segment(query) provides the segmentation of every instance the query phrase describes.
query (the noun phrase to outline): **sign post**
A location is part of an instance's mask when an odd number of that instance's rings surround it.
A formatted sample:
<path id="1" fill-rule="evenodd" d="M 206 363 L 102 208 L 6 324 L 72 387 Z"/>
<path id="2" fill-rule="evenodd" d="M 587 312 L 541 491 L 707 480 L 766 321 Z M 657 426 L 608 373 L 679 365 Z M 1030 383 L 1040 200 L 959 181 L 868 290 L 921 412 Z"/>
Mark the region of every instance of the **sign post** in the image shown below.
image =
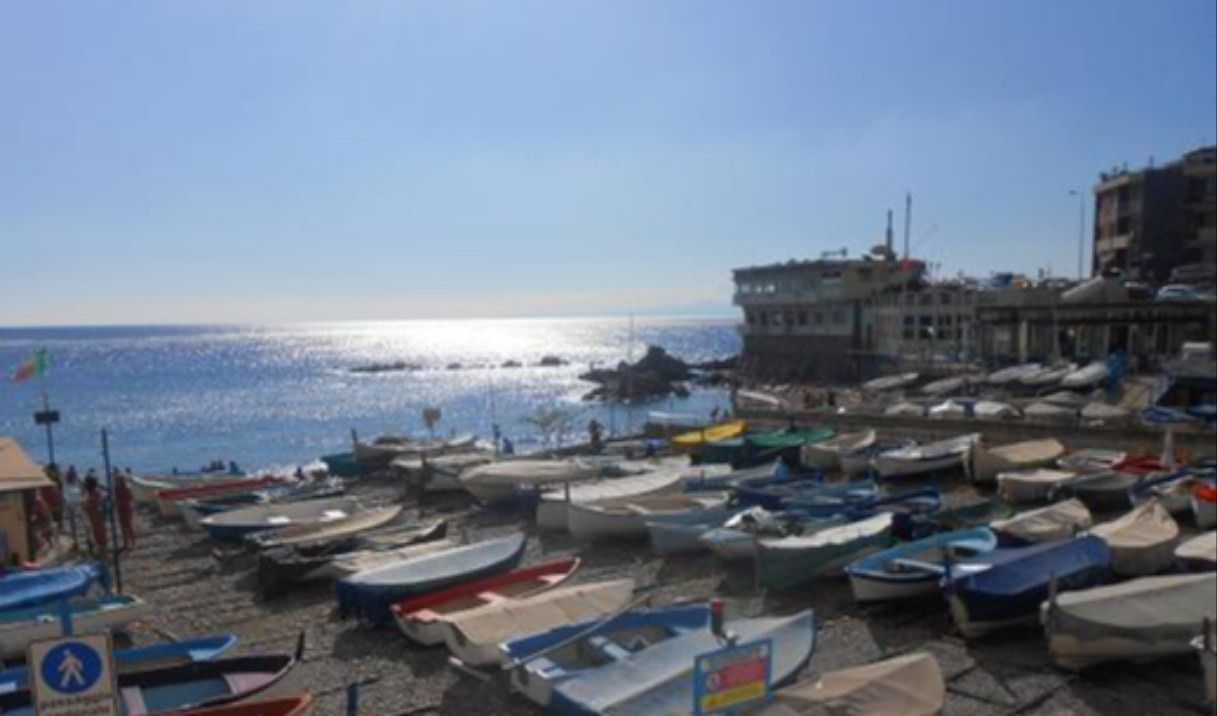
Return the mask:
<path id="1" fill-rule="evenodd" d="M 35 712 L 39 716 L 121 716 L 110 635 L 105 633 L 63 637 L 33 642 L 28 648 L 27 661 L 32 682 Z"/>
<path id="2" fill-rule="evenodd" d="M 772 668 L 772 640 L 765 640 L 738 646 L 729 646 L 721 650 L 696 657 L 694 669 L 694 699 L 693 712 L 695 716 L 713 716 L 732 713 L 744 706 L 762 701 L 769 697 Z"/>

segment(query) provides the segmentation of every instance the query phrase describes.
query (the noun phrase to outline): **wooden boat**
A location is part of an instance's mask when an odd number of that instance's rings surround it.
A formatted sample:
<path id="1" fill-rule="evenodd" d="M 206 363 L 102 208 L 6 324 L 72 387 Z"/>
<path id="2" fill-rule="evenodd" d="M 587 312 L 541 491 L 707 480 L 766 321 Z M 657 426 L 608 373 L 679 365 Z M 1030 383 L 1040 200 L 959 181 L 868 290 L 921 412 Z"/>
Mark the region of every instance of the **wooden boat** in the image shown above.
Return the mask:
<path id="1" fill-rule="evenodd" d="M 462 487 L 480 502 L 489 503 L 508 501 L 515 498 L 519 489 L 535 488 L 549 483 L 574 482 L 593 479 L 601 474 L 599 466 L 577 459 L 519 459 L 499 461 L 473 467 L 462 472 L 460 476 Z"/>
<path id="2" fill-rule="evenodd" d="M 343 579 L 374 570 L 461 547 L 461 543 L 448 539 L 440 539 L 391 549 L 366 549 L 335 556 L 327 565 L 314 576 L 315 579 Z"/>
<path id="3" fill-rule="evenodd" d="M 346 520 L 367 510 L 356 498 L 343 497 L 334 499 L 281 503 L 238 509 L 210 516 L 201 521 L 201 525 L 211 538 L 218 541 L 238 542 L 255 533 L 292 527 L 321 525 Z"/>
<path id="4" fill-rule="evenodd" d="M 568 530 L 568 505 L 572 503 L 584 503 L 615 499 L 627 499 L 678 491 L 691 470 L 686 459 L 676 461 L 625 463 L 625 470 L 631 472 L 627 476 L 566 485 L 552 491 L 547 491 L 542 494 L 536 510 L 537 525 L 542 529 L 555 530 Z"/>
<path id="5" fill-rule="evenodd" d="M 727 505 L 729 494 L 701 492 L 694 493 L 666 494 L 615 499 L 596 502 L 574 502 L 567 506 L 568 530 L 575 538 L 591 540 L 596 539 L 642 537 L 647 534 L 646 519 L 668 515 L 695 515 L 724 520 L 730 513 Z"/>
<path id="6" fill-rule="evenodd" d="M 512 638 L 588 620 L 602 618 L 625 609 L 632 601 L 635 584 L 633 578 L 560 587 L 526 599 L 506 600 L 453 616 L 445 622 L 444 639 L 451 654 L 462 663 L 469 666 L 497 665 L 503 663 L 505 656 L 499 645 Z"/>
<path id="7" fill-rule="evenodd" d="M 1175 559 L 1179 566 L 1188 571 L 1200 571 L 1217 569 L 1217 531 L 1209 531 L 1181 542 L 1174 552 Z"/>
<path id="8" fill-rule="evenodd" d="M 906 387 L 917 381 L 920 375 L 915 372 L 909 372 L 907 373 L 885 376 L 867 381 L 860 386 L 863 391 L 872 392 L 882 392 L 895 390 Z"/>
<path id="9" fill-rule="evenodd" d="M 183 711 L 230 704 L 256 695 L 270 688 L 283 679 L 299 660 L 303 650 L 303 635 L 294 655 L 250 656 L 201 661 L 162 668 L 117 675 L 118 686 L 126 714 L 179 714 Z M 30 692 L 26 690 L 0 695 L 0 713 L 34 716 Z"/>
<path id="10" fill-rule="evenodd" d="M 500 575 L 477 580 L 395 603 L 390 609 L 398 626 L 405 635 L 416 643 L 430 646 L 444 643 L 451 619 L 488 605 L 515 599 L 528 598 L 557 587 L 573 575 L 580 565 L 579 558 L 570 558 L 519 569 Z"/>
<path id="11" fill-rule="evenodd" d="M 1053 465 L 1065 452 L 1064 444 L 1053 438 L 1020 442 L 993 448 L 985 446 L 983 439 L 978 438 L 971 446 L 963 463 L 965 475 L 974 483 L 992 483 L 999 473 L 1033 469 Z"/>
<path id="12" fill-rule="evenodd" d="M 1035 362 L 1010 366 L 990 373 L 984 381 L 991 385 L 1007 385 L 1019 382 L 1025 377 L 1034 375 L 1040 372 L 1043 368 L 1042 364 Z"/>
<path id="13" fill-rule="evenodd" d="M 404 529 L 400 528 L 376 530 L 350 536 L 329 543 L 284 546 L 265 549 L 259 553 L 257 577 L 258 587 L 264 597 L 270 597 L 280 593 L 293 584 L 337 578 L 339 570 L 331 565 L 335 560 L 367 551 L 384 551 L 399 550 L 412 546 L 433 545 L 426 549 L 411 553 L 415 556 L 457 546 L 454 542 L 446 541 L 447 521 L 440 520 L 426 525 Z"/>
<path id="14" fill-rule="evenodd" d="M 1007 419 L 1020 417 L 1021 413 L 1018 408 L 1008 403 L 990 400 L 979 400 L 972 404 L 972 412 L 975 417 L 982 420 L 988 420 Z"/>
<path id="15" fill-rule="evenodd" d="M 882 513 L 860 521 L 823 529 L 810 535 L 759 539 L 756 552 L 758 583 L 762 588 L 781 589 L 791 587 L 811 580 L 820 575 L 838 573 L 849 562 L 864 554 L 888 547 L 892 542 L 892 513 Z"/>
<path id="16" fill-rule="evenodd" d="M 1191 501 L 1195 522 L 1200 529 L 1210 529 L 1217 526 L 1217 482 L 1208 481 L 1197 485 L 1193 489 Z"/>
<path id="17" fill-rule="evenodd" d="M 353 452 L 356 461 L 366 468 L 380 468 L 386 466 L 395 458 L 409 455 L 422 456 L 436 456 L 456 451 L 466 450 L 472 447 L 476 441 L 476 437 L 470 433 L 449 439 L 426 440 L 403 436 L 384 435 L 379 437 L 369 443 L 355 440 L 353 444 Z"/>
<path id="18" fill-rule="evenodd" d="M 922 386 L 919 390 L 922 394 L 929 396 L 939 396 L 946 395 L 957 392 L 968 382 L 969 378 L 964 376 L 953 376 L 936 380 Z"/>
<path id="19" fill-rule="evenodd" d="M 263 476 L 255 478 L 231 479 L 208 482 L 202 485 L 164 489 L 156 493 L 157 506 L 162 515 L 172 517 L 180 514 L 177 502 L 192 499 L 209 499 L 235 493 L 252 492 L 286 484 L 290 482 L 287 478 L 272 476 Z"/>
<path id="20" fill-rule="evenodd" d="M 314 484 L 303 484 L 299 483 L 273 487 L 263 490 L 225 495 L 213 499 L 201 500 L 194 499 L 177 501 L 178 510 L 189 527 L 203 531 L 202 520 L 212 515 L 253 506 L 335 498 L 342 497 L 345 493 L 345 488 L 339 480 L 332 483 Z"/>
<path id="21" fill-rule="evenodd" d="M 874 471 L 872 464 L 875 457 L 886 452 L 910 448 L 918 445 L 917 441 L 910 439 L 896 441 L 887 441 L 877 442 L 866 448 L 840 455 L 840 469 L 843 475 L 849 478 Z"/>
<path id="22" fill-rule="evenodd" d="M 245 701 L 241 703 L 193 710 L 179 713 L 175 712 L 176 716 L 310 716 L 313 712 L 314 700 L 311 694 L 306 691 L 297 695 L 256 701 Z"/>
<path id="23" fill-rule="evenodd" d="M 1078 417 L 1078 412 L 1076 408 L 1054 404 L 1046 401 L 1038 401 L 1026 406 L 1023 410 L 1024 417 L 1027 421 L 1037 423 L 1047 423 L 1061 425 L 1074 423 Z"/>
<path id="24" fill-rule="evenodd" d="M 414 488 L 428 492 L 458 492 L 464 490 L 459 478 L 460 472 L 495 461 L 495 453 L 490 450 L 472 450 L 435 456 L 406 455 L 395 458 L 390 465 L 394 472 L 402 476 L 408 485 Z"/>
<path id="25" fill-rule="evenodd" d="M 1100 512 L 1115 511 L 1129 508 L 1131 504 L 1131 492 L 1142 480 L 1141 476 L 1123 472 L 1105 471 L 1080 475 L 1062 485 L 1050 494 L 1054 495 L 1066 495 L 1079 499 L 1093 510 Z"/>
<path id="26" fill-rule="evenodd" d="M 1148 476 L 1139 481 L 1130 491 L 1130 498 L 1135 506 L 1150 500 L 1157 500 L 1173 515 L 1177 516 L 1191 513 L 1191 497 L 1196 486 L 1203 483 L 1204 478 L 1198 473 L 1188 468 L 1163 475 Z"/>
<path id="27" fill-rule="evenodd" d="M 732 516 L 721 525 L 704 532 L 697 538 L 721 560 L 731 561 L 755 558 L 759 539 L 766 536 L 779 537 L 794 535 L 809 535 L 824 528 L 837 526 L 846 522 L 843 517 L 824 519 L 813 519 L 804 514 L 795 512 L 771 512 L 758 507 L 751 507 Z"/>
<path id="28" fill-rule="evenodd" d="M 245 538 L 246 542 L 259 549 L 265 549 L 284 546 L 316 545 L 339 540 L 358 533 L 376 529 L 396 520 L 404 509 L 399 504 L 381 508 L 362 509 L 343 517 L 308 523 L 296 524 L 248 534 Z"/>
<path id="29" fill-rule="evenodd" d="M 841 469 L 841 455 L 846 454 L 852 454 L 866 449 L 876 442 L 877 434 L 874 429 L 866 429 L 862 431 L 841 434 L 818 443 L 808 443 L 802 447 L 800 455 L 801 463 L 810 468 L 828 471 Z"/>
<path id="30" fill-rule="evenodd" d="M 990 527 L 1005 539 L 1024 544 L 1058 541 L 1071 538 L 1080 532 L 1089 529 L 1093 523 L 1092 515 L 1085 504 L 1078 500 L 1071 499 L 1049 505 L 1045 507 L 1020 513 L 1007 519 L 994 521 Z"/>
<path id="31" fill-rule="evenodd" d="M 1063 378 L 1077 370 L 1078 366 L 1073 363 L 1041 367 L 1040 370 L 1020 376 L 1018 381 L 1021 385 L 1033 388 L 1041 389 L 1059 384 Z"/>
<path id="32" fill-rule="evenodd" d="M 1105 540 L 1113 556 L 1112 570 L 1121 576 L 1130 577 L 1150 575 L 1163 570 L 1172 563 L 1179 534 L 1179 527 L 1167 511 L 1157 501 L 1151 501 L 1135 508 L 1127 514 L 1115 520 L 1094 526 L 1089 533 Z"/>
<path id="33" fill-rule="evenodd" d="M 1074 670 L 1100 663 L 1119 660 L 1142 661 L 1189 653 L 1197 624 L 1217 619 L 1217 572 L 1210 573 L 1144 577 L 1121 583 L 1051 596 L 1042 608 L 1049 649 L 1054 663 L 1063 668 Z"/>
<path id="34" fill-rule="evenodd" d="M 22 608 L 33 607 L 101 591 L 109 587 L 109 576 L 104 566 L 96 562 L 85 563 L 37 570 L 17 571 L 4 574 L 0 579 L 0 613 Z"/>
<path id="35" fill-rule="evenodd" d="M 337 592 L 340 614 L 344 617 L 353 616 L 364 617 L 378 625 L 386 623 L 391 617 L 389 607 L 394 602 L 511 569 L 521 559 L 526 543 L 525 534 L 515 534 L 506 537 L 488 540 L 435 553 L 396 562 L 368 571 L 360 572 L 339 581 Z"/>
<path id="36" fill-rule="evenodd" d="M 917 652 L 866 665 L 825 673 L 818 679 L 794 684 L 779 690 L 768 703 L 751 713 L 756 716 L 937 716 L 942 710 L 946 694 L 946 686 L 937 661 L 930 653 Z"/>
<path id="37" fill-rule="evenodd" d="M 557 714 L 612 714 L 616 716 L 648 716 L 652 714 L 682 714 L 690 712 L 694 703 L 694 691 L 691 656 L 721 649 L 720 640 L 708 629 L 690 631 L 610 662 L 597 668 L 587 670 L 554 685 L 547 711 Z M 786 617 L 732 620 L 725 627 L 743 643 L 771 640 L 771 679 L 774 687 L 788 683 L 810 659 L 816 643 L 814 614 L 810 610 Z"/>
<path id="38" fill-rule="evenodd" d="M 512 639 L 501 645 L 513 689 L 541 707 L 548 706 L 555 685 L 615 660 L 628 658 L 639 650 L 649 648 L 691 631 L 708 629 L 711 618 L 709 604 L 692 605 L 628 611 L 602 619 L 594 619 Z"/>
<path id="39" fill-rule="evenodd" d="M 1059 590 L 1083 589 L 1106 582 L 1110 575 L 1111 553 L 1102 539 L 1091 535 L 1017 548 L 998 549 L 951 566 L 945 574 L 942 585 L 955 623 L 966 638 L 979 637 L 993 630 L 1038 619 L 1040 604 L 1048 597 L 1051 583 Z"/>
<path id="40" fill-rule="evenodd" d="M 885 478 L 904 477 L 945 470 L 961 465 L 972 444 L 979 438 L 979 434 L 970 434 L 925 445 L 921 445 L 882 453 L 874 458 L 873 466 L 880 476 Z"/>
<path id="41" fill-rule="evenodd" d="M 1084 389 L 1094 387 L 1106 380 L 1109 372 L 1105 362 L 1096 361 L 1068 374 L 1061 379 L 1060 386 L 1069 389 Z"/>
<path id="42" fill-rule="evenodd" d="M 851 519 L 858 519 L 880 511 L 922 514 L 937 512 L 941 505 L 941 495 L 935 487 L 926 487 L 892 494 L 870 493 L 849 491 L 812 493 L 791 498 L 786 505 L 789 510 L 806 516 L 811 519 L 826 519 L 841 516 Z"/>
<path id="43" fill-rule="evenodd" d="M 925 407 L 908 401 L 901 401 L 885 408 L 883 412 L 884 416 L 901 417 L 923 417 L 926 413 Z"/>
<path id="44" fill-rule="evenodd" d="M 1011 503 L 1019 503 L 1040 502 L 1048 499 L 1051 494 L 1077 477 L 1077 473 L 1068 471 L 1040 468 L 1000 472 L 996 475 L 997 493 L 1000 498 Z"/>
<path id="45" fill-rule="evenodd" d="M 216 483 L 232 481 L 242 475 L 234 475 L 226 472 L 191 475 L 149 476 L 129 475 L 128 482 L 136 503 L 151 504 L 156 502 L 157 494 L 160 490 L 203 486 Z"/>
<path id="46" fill-rule="evenodd" d="M 213 637 L 205 637 L 176 642 L 168 642 L 146 647 L 114 650 L 114 660 L 118 673 L 129 673 L 200 661 L 206 661 L 216 658 L 236 644 L 238 636 L 230 634 Z M 0 672 L 0 694 L 29 688 L 27 667 L 17 666 Z"/>
<path id="47" fill-rule="evenodd" d="M 966 404 L 953 399 L 949 399 L 941 403 L 931 406 L 926 411 L 927 416 L 933 419 L 962 419 L 969 416 L 969 411 L 970 403 Z"/>
<path id="48" fill-rule="evenodd" d="M 746 428 L 746 421 L 736 420 L 680 434 L 672 438 L 670 442 L 675 449 L 694 450 L 709 442 L 729 439 L 742 436 Z"/>
<path id="49" fill-rule="evenodd" d="M 1111 424 L 1118 424 L 1130 421 L 1133 414 L 1127 409 L 1120 406 L 1114 406 L 1103 402 L 1093 401 L 1084 406 L 1080 413 L 1080 417 L 1088 423 Z"/>
<path id="50" fill-rule="evenodd" d="M 1082 473 L 1092 473 L 1112 470 L 1114 466 L 1123 462 L 1127 456 L 1126 452 L 1112 450 L 1098 449 L 1084 449 L 1068 453 L 1059 459 L 1058 466 L 1064 469 Z"/>
<path id="51" fill-rule="evenodd" d="M 46 604 L 37 606 L 8 610 L 0 613 L 0 658 L 6 659 L 24 655 L 30 641 L 61 636 L 60 605 Z M 113 629 L 122 627 L 149 616 L 152 612 L 152 607 L 138 597 L 114 595 L 91 599 L 72 599 L 69 604 L 75 629 L 80 633 Z"/>
<path id="52" fill-rule="evenodd" d="M 940 579 L 946 568 L 948 560 L 955 561 L 991 551 L 997 547 L 997 536 L 989 529 L 980 528 L 938 534 L 863 557 L 851 563 L 846 569 L 855 601 L 866 602 L 912 598 L 938 594 Z"/>

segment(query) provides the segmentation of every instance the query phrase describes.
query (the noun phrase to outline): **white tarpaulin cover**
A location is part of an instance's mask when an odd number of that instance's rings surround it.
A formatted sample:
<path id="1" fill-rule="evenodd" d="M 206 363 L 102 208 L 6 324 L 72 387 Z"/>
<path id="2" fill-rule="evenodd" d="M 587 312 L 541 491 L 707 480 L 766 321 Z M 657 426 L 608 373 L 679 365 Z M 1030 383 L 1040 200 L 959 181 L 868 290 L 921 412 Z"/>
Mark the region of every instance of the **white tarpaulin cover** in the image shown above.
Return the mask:
<path id="1" fill-rule="evenodd" d="M 1009 502 L 1028 502 L 1042 499 L 1047 496 L 1052 489 L 1075 477 L 1078 473 L 1067 471 L 1040 468 L 1028 470 L 1020 470 L 1009 472 L 1001 472 L 997 474 L 998 496 Z"/>
<path id="2" fill-rule="evenodd" d="M 1175 550 L 1175 555 L 1177 559 L 1187 562 L 1206 562 L 1217 565 L 1217 531 L 1210 531 L 1182 542 Z"/>
<path id="3" fill-rule="evenodd" d="M 473 644 L 497 644 L 516 637 L 605 616 L 620 610 L 630 602 L 634 588 L 634 579 L 624 579 L 559 588 L 525 600 L 508 600 L 484 606 L 456 616 L 450 622 Z"/>
<path id="4" fill-rule="evenodd" d="M 915 653 L 867 665 L 828 673 L 818 680 L 800 683 L 777 691 L 772 703 L 755 716 L 810 716 L 814 714 L 826 714 L 830 716 L 933 716 L 941 711 L 945 695 L 945 685 L 937 660 L 929 653 Z"/>
<path id="5" fill-rule="evenodd" d="M 991 526 L 994 530 L 1028 542 L 1044 542 L 1071 538 L 1079 531 L 1087 529 L 1093 524 L 1090 512 L 1082 502 L 1076 499 L 1070 499 L 1042 508 L 1018 514 L 1008 519 L 993 522 Z"/>
<path id="6" fill-rule="evenodd" d="M 1179 527 L 1169 513 L 1156 499 L 1137 507 L 1121 518 L 1095 526 L 1090 533 L 1105 539 L 1113 555 L 1113 570 L 1125 576 L 1141 576 L 1157 573 L 1171 564 L 1175 545 L 1179 535 Z"/>

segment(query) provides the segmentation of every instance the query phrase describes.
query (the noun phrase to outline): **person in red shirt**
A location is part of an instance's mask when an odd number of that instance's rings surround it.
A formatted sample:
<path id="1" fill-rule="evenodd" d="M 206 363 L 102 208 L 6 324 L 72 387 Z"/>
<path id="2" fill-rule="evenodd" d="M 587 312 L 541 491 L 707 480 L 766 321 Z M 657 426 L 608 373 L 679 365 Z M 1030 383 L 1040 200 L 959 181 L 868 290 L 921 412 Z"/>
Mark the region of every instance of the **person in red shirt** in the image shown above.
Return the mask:
<path id="1" fill-rule="evenodd" d="M 89 474 L 84 480 L 85 494 L 83 510 L 89 523 L 90 531 L 97 554 L 104 559 L 107 554 L 107 534 L 105 518 L 104 502 L 99 484 L 95 476 Z"/>
<path id="2" fill-rule="evenodd" d="M 122 534 L 123 549 L 133 549 L 135 545 L 135 531 L 133 518 L 134 508 L 134 498 L 126 478 L 120 471 L 116 470 L 115 474 L 114 495 L 120 529 Z"/>
<path id="3" fill-rule="evenodd" d="M 45 473 L 53 484 L 39 489 L 39 495 L 53 518 L 56 525 L 62 527 L 63 513 L 63 504 L 61 482 L 59 471 L 56 465 L 52 464 L 47 466 Z"/>

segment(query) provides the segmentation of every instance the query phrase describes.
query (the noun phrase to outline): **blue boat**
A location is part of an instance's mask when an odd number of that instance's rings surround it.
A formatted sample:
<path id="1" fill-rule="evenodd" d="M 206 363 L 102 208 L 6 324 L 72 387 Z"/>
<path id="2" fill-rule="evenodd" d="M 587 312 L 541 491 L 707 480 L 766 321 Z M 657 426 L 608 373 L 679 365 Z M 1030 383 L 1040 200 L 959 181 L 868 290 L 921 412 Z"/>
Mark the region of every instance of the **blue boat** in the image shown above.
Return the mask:
<path id="1" fill-rule="evenodd" d="M 234 646 L 238 640 L 237 635 L 228 634 L 212 637 L 205 637 L 138 648 L 118 650 L 114 652 L 115 664 L 120 674 L 161 668 L 200 661 L 208 661 L 214 659 Z M 28 688 L 28 671 L 23 665 L 0 671 L 0 693 L 23 690 Z"/>
<path id="2" fill-rule="evenodd" d="M 939 580 L 945 572 L 947 560 L 968 558 L 997 549 L 997 536 L 986 527 L 937 534 L 920 540 L 901 544 L 889 549 L 863 557 L 845 568 L 856 601 L 865 602 L 912 598 L 939 593 Z"/>
<path id="3" fill-rule="evenodd" d="M 378 625 L 384 625 L 392 619 L 389 607 L 395 602 L 510 569 L 519 563 L 526 545 L 526 536 L 521 533 L 506 537 L 480 542 L 395 563 L 348 577 L 338 582 L 337 591 L 340 615 L 344 617 L 363 617 Z"/>
<path id="4" fill-rule="evenodd" d="M 780 459 L 771 464 L 731 471 L 725 474 L 708 476 L 702 475 L 688 478 L 683 482 L 684 491 L 719 491 L 740 488 L 755 488 L 813 480 L 819 482 L 823 482 L 823 473 L 790 468 Z"/>
<path id="5" fill-rule="evenodd" d="M 548 712 L 572 716 L 589 716 L 595 714 L 610 714 L 617 716 L 690 713 L 694 703 L 693 662 L 695 656 L 716 651 L 723 647 L 709 628 L 687 632 L 617 659 L 608 660 L 603 666 L 585 670 L 555 685 L 548 708 Z M 792 616 L 783 617 L 735 620 L 727 624 L 727 630 L 736 636 L 740 645 L 766 640 L 771 641 L 771 680 L 775 687 L 790 681 L 810 659 L 816 644 L 814 613 L 809 610 Z"/>
<path id="6" fill-rule="evenodd" d="M 554 685 L 587 671 L 621 659 L 625 659 L 640 651 L 690 631 L 708 629 L 710 622 L 710 608 L 708 604 L 693 605 L 629 611 L 606 619 L 586 621 L 511 640 L 500 646 L 510 665 L 512 686 L 542 708 L 549 704 Z"/>
<path id="7" fill-rule="evenodd" d="M 1112 554 L 1103 539 L 1092 535 L 1018 548 L 1003 548 L 949 566 L 941 583 L 956 623 L 965 637 L 978 637 L 998 628 L 1037 620 L 1040 606 L 1048 597 L 1054 578 L 1059 591 L 1082 589 L 1106 583 L 1111 577 Z"/>
<path id="8" fill-rule="evenodd" d="M 100 591 L 110 589 L 109 575 L 104 566 L 96 561 L 69 566 L 38 570 L 20 571 L 7 574 L 0 579 L 0 612 L 45 604 L 87 594 L 96 587 Z"/>
<path id="9" fill-rule="evenodd" d="M 826 484 L 820 479 L 805 479 L 765 485 L 742 485 L 736 489 L 736 503 L 741 507 L 758 506 L 768 510 L 779 510 L 798 502 L 821 498 L 826 500 L 836 498 L 861 500 L 875 495 L 877 489 L 874 480 L 870 479 Z"/>

